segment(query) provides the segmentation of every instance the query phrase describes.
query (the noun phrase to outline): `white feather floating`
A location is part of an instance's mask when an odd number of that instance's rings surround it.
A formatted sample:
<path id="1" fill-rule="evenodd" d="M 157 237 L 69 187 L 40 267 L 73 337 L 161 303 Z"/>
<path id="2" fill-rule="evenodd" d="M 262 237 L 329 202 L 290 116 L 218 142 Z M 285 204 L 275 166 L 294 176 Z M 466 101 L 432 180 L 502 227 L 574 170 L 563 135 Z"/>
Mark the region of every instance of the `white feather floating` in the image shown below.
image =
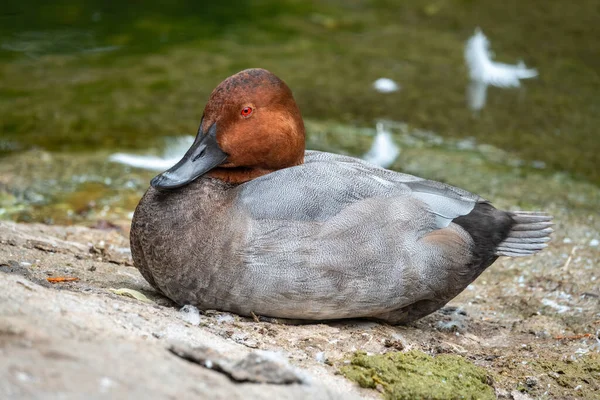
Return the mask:
<path id="1" fill-rule="evenodd" d="M 386 168 L 393 164 L 400 152 L 398 146 L 393 141 L 390 132 L 385 129 L 382 123 L 377 123 L 376 128 L 377 132 L 370 149 L 362 158 L 366 161 L 370 163 L 381 167 Z"/>
<path id="2" fill-rule="evenodd" d="M 156 171 L 163 171 L 168 169 L 174 165 L 179 161 L 194 142 L 194 136 L 184 136 L 170 141 L 167 145 L 166 149 L 162 156 L 140 155 L 121 153 L 116 153 L 108 157 L 110 161 L 119 163 L 138 168 Z"/>
<path id="3" fill-rule="evenodd" d="M 487 97 L 487 84 L 483 82 L 475 80 L 471 80 L 467 88 L 467 96 L 469 108 L 473 110 L 479 110 L 483 109 L 486 103 Z"/>
<path id="4" fill-rule="evenodd" d="M 489 49 L 489 40 L 478 27 L 474 35 L 468 40 L 465 49 L 465 58 L 468 66 L 471 79 L 477 81 L 490 85 L 504 88 L 509 87 L 516 87 L 520 86 L 520 79 L 526 79 L 538 76 L 537 69 L 528 69 L 522 61 L 515 65 L 511 65 L 492 61 Z"/>
<path id="5" fill-rule="evenodd" d="M 379 92 L 384 93 L 389 93 L 397 91 L 400 89 L 399 85 L 394 81 L 388 78 L 378 78 L 373 84 L 373 88 Z"/>
<path id="6" fill-rule="evenodd" d="M 465 59 L 468 67 L 471 80 L 467 90 L 467 96 L 469 107 L 473 110 L 482 110 L 486 103 L 487 91 L 488 85 L 504 88 L 519 87 L 521 79 L 527 79 L 537 77 L 538 73 L 536 69 L 527 68 L 522 61 L 515 65 L 496 62 L 492 60 L 492 55 L 489 49 L 489 40 L 478 27 L 474 34 L 467 42 L 465 48 Z"/>

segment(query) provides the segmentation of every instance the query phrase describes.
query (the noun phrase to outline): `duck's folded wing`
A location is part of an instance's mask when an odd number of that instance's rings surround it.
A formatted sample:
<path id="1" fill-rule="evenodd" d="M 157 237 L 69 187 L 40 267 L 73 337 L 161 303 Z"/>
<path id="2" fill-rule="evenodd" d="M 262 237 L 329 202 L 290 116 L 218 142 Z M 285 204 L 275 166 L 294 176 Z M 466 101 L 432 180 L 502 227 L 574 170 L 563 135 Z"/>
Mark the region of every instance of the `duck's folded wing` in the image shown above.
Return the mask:
<path id="1" fill-rule="evenodd" d="M 448 226 L 453 219 L 467 214 L 471 212 L 477 203 L 483 201 L 480 197 L 472 194 L 461 189 L 433 181 L 424 180 L 404 183 L 411 189 L 411 196 L 427 204 L 429 211 L 435 215 L 437 228 L 444 228 Z"/>
<path id="2" fill-rule="evenodd" d="M 453 219 L 471 212 L 477 203 L 484 200 L 466 191 L 441 183 L 383 169 L 351 157 L 319 152 L 307 152 L 306 162 L 302 165 L 277 171 L 241 185 L 237 189 L 236 203 L 253 219 L 315 221 L 326 221 L 351 204 L 375 197 L 391 198 L 401 196 L 411 197 L 435 216 L 436 228 L 447 227 Z"/>

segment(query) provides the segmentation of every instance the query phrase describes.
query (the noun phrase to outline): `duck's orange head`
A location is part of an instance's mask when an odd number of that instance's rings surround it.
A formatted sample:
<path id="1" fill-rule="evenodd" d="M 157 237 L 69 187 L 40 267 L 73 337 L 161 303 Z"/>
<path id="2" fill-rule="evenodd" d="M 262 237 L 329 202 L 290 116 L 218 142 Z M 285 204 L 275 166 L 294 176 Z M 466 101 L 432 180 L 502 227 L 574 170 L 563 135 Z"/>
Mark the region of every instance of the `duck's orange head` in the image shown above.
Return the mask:
<path id="1" fill-rule="evenodd" d="M 305 132 L 301 115 L 291 91 L 285 83 L 269 71 L 262 69 L 247 69 L 226 79 L 214 89 L 205 108 L 196 139 L 183 158 L 172 168 L 155 177 L 151 183 L 153 187 L 161 189 L 170 189 L 183 186 L 203 175 L 209 176 L 233 183 L 242 183 L 276 170 L 301 164 L 304 158 L 305 142 Z"/>

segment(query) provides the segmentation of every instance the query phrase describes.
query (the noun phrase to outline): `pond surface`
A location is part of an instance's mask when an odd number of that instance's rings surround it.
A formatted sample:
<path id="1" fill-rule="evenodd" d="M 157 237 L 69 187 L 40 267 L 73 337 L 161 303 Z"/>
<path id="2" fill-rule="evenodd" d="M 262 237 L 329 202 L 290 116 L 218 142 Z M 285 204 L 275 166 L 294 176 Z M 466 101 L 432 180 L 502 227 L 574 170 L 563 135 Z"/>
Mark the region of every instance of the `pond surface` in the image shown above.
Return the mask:
<path id="1" fill-rule="evenodd" d="M 28 0 L 7 2 L 0 16 L 0 218 L 61 223 L 83 222 L 92 219 L 127 219 L 153 174 L 108 162 L 109 154 L 120 151 L 159 155 L 173 137 L 195 133 L 208 94 L 224 78 L 246 67 L 269 68 L 290 85 L 308 123 L 308 147 L 360 155 L 368 150 L 376 121 L 386 119 L 402 152 L 392 167 L 491 194 L 494 188 L 478 183 L 493 174 L 495 180 L 519 179 L 528 174 L 571 183 L 586 192 L 578 201 L 570 194 L 569 205 L 598 210 L 596 187 L 600 182 L 600 6 L 597 1 L 547 2 L 441 0 L 421 1 L 271 1 L 199 2 L 195 1 L 135 2 L 68 0 L 49 2 Z M 539 77 L 523 81 L 516 89 L 488 88 L 486 108 L 475 113 L 468 108 L 465 95 L 469 82 L 463 47 L 477 26 L 489 37 L 495 60 L 512 64 L 522 61 L 539 72 Z M 473 157 L 482 159 L 469 181 L 430 169 L 441 160 L 460 164 Z M 400 89 L 389 94 L 373 90 L 373 81 L 383 77 L 395 80 Z M 538 197 L 515 192 L 525 204 L 545 204 L 544 197 L 559 194 L 540 191 Z"/>

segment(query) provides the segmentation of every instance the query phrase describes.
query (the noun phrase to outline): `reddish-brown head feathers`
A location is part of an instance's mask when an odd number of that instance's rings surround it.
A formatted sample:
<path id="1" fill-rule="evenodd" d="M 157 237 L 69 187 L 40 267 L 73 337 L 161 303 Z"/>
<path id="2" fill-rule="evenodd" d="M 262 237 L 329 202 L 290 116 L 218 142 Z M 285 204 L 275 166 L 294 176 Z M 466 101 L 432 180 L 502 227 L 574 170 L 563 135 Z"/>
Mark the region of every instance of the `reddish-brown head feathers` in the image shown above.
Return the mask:
<path id="1" fill-rule="evenodd" d="M 217 141 L 220 147 L 228 156 L 225 163 L 210 171 L 207 175 L 233 183 L 241 183 L 276 170 L 301 164 L 304 158 L 305 140 L 305 131 L 301 115 L 291 91 L 285 83 L 270 72 L 263 69 L 247 69 L 226 79 L 212 92 L 204 111 L 202 130 L 206 132 L 211 125 L 217 123 Z"/>

